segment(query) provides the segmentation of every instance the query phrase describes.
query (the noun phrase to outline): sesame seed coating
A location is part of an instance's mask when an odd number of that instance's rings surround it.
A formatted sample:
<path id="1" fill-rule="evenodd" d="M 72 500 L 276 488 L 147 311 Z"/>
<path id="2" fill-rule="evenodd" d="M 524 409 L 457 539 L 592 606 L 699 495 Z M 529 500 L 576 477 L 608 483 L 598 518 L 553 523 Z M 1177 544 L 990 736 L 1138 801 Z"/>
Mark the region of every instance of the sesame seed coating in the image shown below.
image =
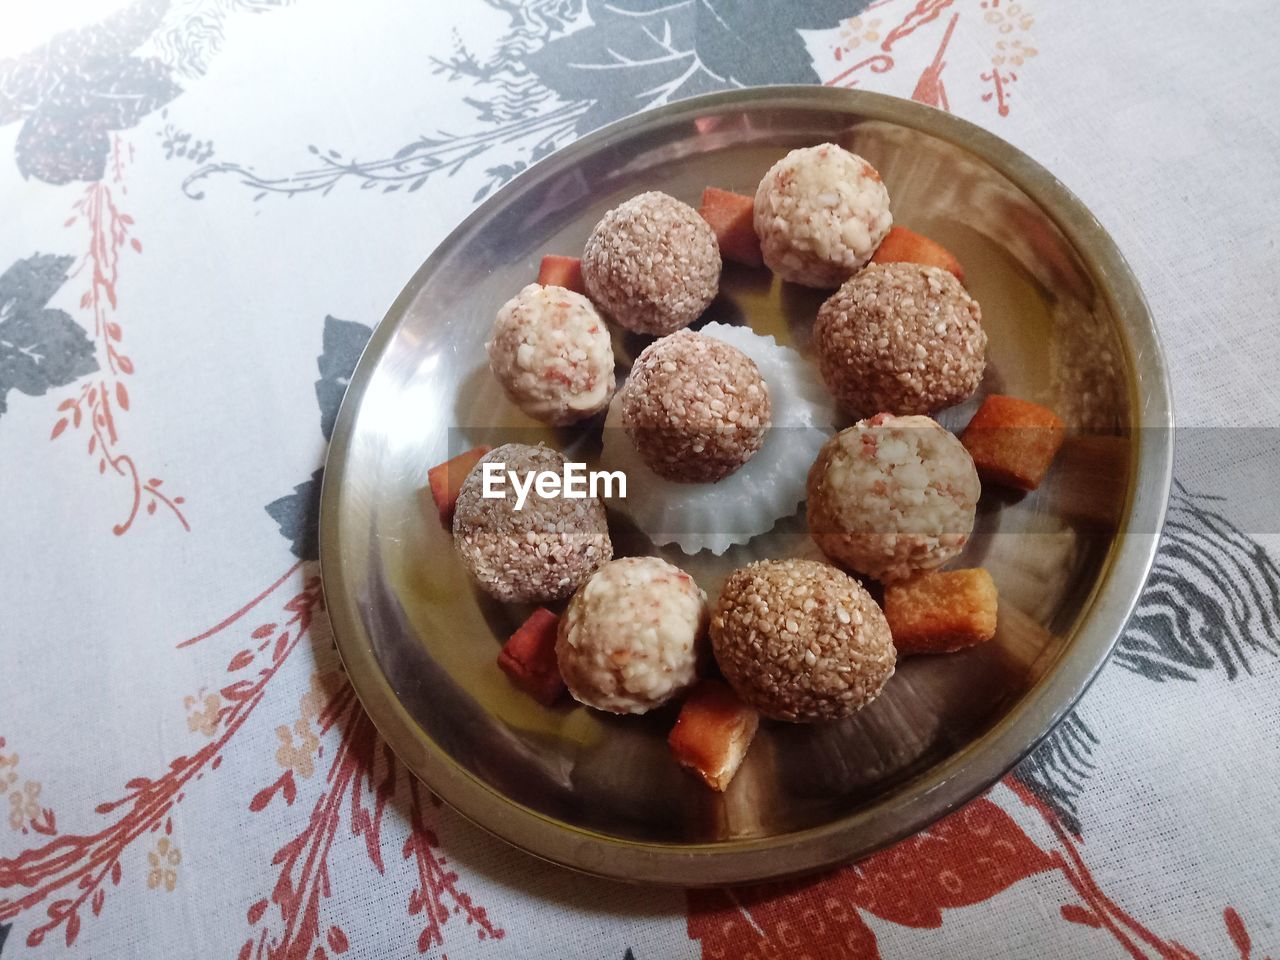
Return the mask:
<path id="1" fill-rule="evenodd" d="M 531 471 L 563 472 L 565 457 L 548 447 L 512 443 L 499 446 L 484 456 L 464 480 L 457 501 L 452 528 L 455 545 L 463 561 L 481 588 L 502 602 L 550 602 L 567 596 L 613 555 L 604 507 L 599 498 L 570 499 L 562 496 L 542 498 L 532 488 L 521 510 L 515 508 L 516 496 L 508 482 L 502 488 L 505 495 L 500 498 L 483 498 L 483 463 L 497 462 L 524 477 Z"/>
<path id="2" fill-rule="evenodd" d="M 587 239 L 582 260 L 583 280 L 591 299 L 622 327 L 642 334 L 663 335 L 688 325 L 705 310 L 718 293 L 721 259 L 714 231 L 693 208 L 664 193 L 654 191 L 638 195 L 606 213 Z"/>
<path id="3" fill-rule="evenodd" d="M 873 599 L 854 578 L 829 565 L 811 560 L 763 560 L 734 571 L 726 581 L 712 616 L 710 630 L 714 653 L 722 672 L 743 700 L 767 717 L 794 722 L 833 721 L 849 716 L 876 698 L 895 670 L 896 654 L 887 622 Z"/>
<path id="4" fill-rule="evenodd" d="M 843 285 L 820 309 L 813 329 L 821 376 L 842 407 L 862 417 L 883 411 L 903 415 L 930 413 L 964 400 L 978 387 L 984 373 L 987 336 L 981 325 L 981 310 L 952 274 L 939 268 L 907 263 L 870 264 Z"/>
<path id="5" fill-rule="evenodd" d="M 605 563 L 575 594 L 560 622 L 556 651 L 561 674 L 572 695 L 582 703 L 608 712 L 639 714 L 659 706 L 694 683 L 705 650 L 708 615 L 705 594 L 687 573 L 657 557 L 629 557 Z"/>
<path id="6" fill-rule="evenodd" d="M 972 531 L 981 487 L 972 458 L 957 438 L 928 417 L 881 414 L 842 431 L 826 443 L 809 472 L 807 517 L 811 536 L 827 556 L 852 569 L 888 584 L 936 568 L 961 552 Z"/>
<path id="7" fill-rule="evenodd" d="M 760 183 L 755 196 L 754 223 L 766 264 L 784 280 L 819 288 L 833 288 L 843 282 L 868 261 L 892 224 L 888 194 L 875 168 L 861 157 L 831 143 L 791 151 L 768 171 Z"/>
<path id="8" fill-rule="evenodd" d="M 769 390 L 755 362 L 734 346 L 700 333 L 682 330 L 651 343 L 638 357 L 619 395 L 624 429 L 645 462 L 659 476 L 676 482 L 713 483 L 733 473 L 759 451 L 771 422 L 772 407 Z"/>
<path id="9" fill-rule="evenodd" d="M 560 287 L 529 284 L 500 308 L 486 349 L 491 369 L 510 399 L 528 415 L 547 424 L 565 425 L 591 416 L 607 407 L 615 389 L 614 356 L 608 329 L 590 301 L 581 295 Z"/>

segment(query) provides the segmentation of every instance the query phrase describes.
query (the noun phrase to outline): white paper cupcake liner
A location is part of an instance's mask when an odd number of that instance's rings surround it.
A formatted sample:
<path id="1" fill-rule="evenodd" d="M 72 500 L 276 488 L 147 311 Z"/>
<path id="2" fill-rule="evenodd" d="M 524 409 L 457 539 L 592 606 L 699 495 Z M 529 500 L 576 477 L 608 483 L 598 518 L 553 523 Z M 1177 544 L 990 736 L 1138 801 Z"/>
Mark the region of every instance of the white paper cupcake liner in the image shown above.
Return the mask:
<path id="1" fill-rule="evenodd" d="M 627 478 L 627 496 L 610 501 L 610 506 L 629 517 L 658 546 L 674 544 L 689 555 L 706 549 L 717 555 L 772 529 L 778 520 L 794 513 L 805 498 L 807 473 L 821 446 L 834 431 L 834 405 L 812 366 L 793 349 L 779 345 L 772 336 L 762 336 L 745 327 L 708 323 L 699 332 L 738 348 L 755 362 L 770 391 L 773 423 L 758 454 L 735 472 L 717 483 L 676 483 L 657 476 L 644 462 L 623 429 L 619 397 L 611 403 L 605 423 L 600 465 L 605 470 L 622 470 Z"/>

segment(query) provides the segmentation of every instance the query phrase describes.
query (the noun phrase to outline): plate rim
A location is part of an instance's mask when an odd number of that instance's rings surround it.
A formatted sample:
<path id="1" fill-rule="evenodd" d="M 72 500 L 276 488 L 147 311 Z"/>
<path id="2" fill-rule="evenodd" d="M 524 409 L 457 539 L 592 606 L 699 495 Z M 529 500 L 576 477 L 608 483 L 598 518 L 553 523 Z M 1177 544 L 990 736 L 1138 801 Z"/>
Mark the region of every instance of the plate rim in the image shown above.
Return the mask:
<path id="1" fill-rule="evenodd" d="M 975 798 L 1019 764 L 1077 703 L 1105 665 L 1138 602 L 1155 559 L 1172 483 L 1174 413 L 1171 386 L 1158 330 L 1137 279 L 1112 238 L 1086 206 L 1047 169 L 999 136 L 957 116 L 915 102 L 875 92 L 806 85 L 783 85 L 713 93 L 674 102 L 615 121 L 579 139 L 539 161 L 481 203 L 439 243 L 397 295 L 362 352 L 340 406 L 324 465 L 319 514 L 320 573 L 335 644 L 356 694 L 381 735 L 408 768 L 462 816 L 494 836 L 541 859 L 588 874 L 625 881 L 684 886 L 713 886 L 794 876 L 864 857 L 915 833 Z M 613 139 L 677 117 L 734 108 L 816 107 L 916 129 L 979 156 L 1032 198 L 1057 225 L 1096 280 L 1120 325 L 1126 358 L 1136 374 L 1129 386 L 1139 439 L 1130 461 L 1136 479 L 1128 491 L 1119 535 L 1081 608 L 1087 610 L 1054 667 L 1012 709 L 963 751 L 901 783 L 872 806 L 821 825 L 773 837 L 678 845 L 618 838 L 568 824 L 517 803 L 470 773 L 426 737 L 398 700 L 365 634 L 344 574 L 339 515 L 354 422 L 369 382 L 405 311 L 455 236 L 463 235 L 507 201 L 508 194 L 548 168 L 546 161 L 587 156 Z"/>

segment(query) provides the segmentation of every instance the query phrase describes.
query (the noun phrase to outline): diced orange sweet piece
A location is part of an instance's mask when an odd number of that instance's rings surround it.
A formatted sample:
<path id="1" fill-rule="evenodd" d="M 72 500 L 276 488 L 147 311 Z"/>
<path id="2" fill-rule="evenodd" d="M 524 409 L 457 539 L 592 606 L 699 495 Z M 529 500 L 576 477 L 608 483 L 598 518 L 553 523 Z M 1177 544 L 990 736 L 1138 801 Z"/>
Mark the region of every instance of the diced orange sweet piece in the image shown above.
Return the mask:
<path id="1" fill-rule="evenodd" d="M 1008 396 L 993 395 L 986 398 L 962 434 L 960 439 L 972 456 L 981 479 L 1025 491 L 1033 490 L 1040 484 L 1063 441 L 1065 430 L 1063 422 L 1049 409 L 1031 402 Z"/>
<path id="2" fill-rule="evenodd" d="M 690 691 L 668 739 L 669 745 L 679 763 L 696 774 L 712 789 L 723 793 L 736 773 L 758 728 L 759 716 L 755 710 L 745 705 L 725 682 L 713 679 L 703 679 Z"/>
<path id="3" fill-rule="evenodd" d="M 582 275 L 582 266 L 580 258 L 555 255 L 548 255 L 543 257 L 536 283 L 546 286 L 557 286 L 584 295 L 586 291 Z"/>
<path id="4" fill-rule="evenodd" d="M 551 705 L 566 691 L 556 659 L 556 645 L 559 617 L 547 609 L 540 607 L 534 611 L 524 623 L 508 640 L 498 657 L 498 665 L 517 686 L 545 705 Z"/>
<path id="5" fill-rule="evenodd" d="M 964 282 L 964 272 L 959 260 L 944 247 L 929 238 L 901 226 L 893 226 L 880 244 L 869 262 L 880 263 L 907 262 L 942 268 L 952 273 L 959 281 Z"/>
<path id="6" fill-rule="evenodd" d="M 721 255 L 725 259 L 755 267 L 764 265 L 760 243 L 754 228 L 754 198 L 708 186 L 704 191 L 699 213 L 712 228 L 716 236 Z"/>
<path id="7" fill-rule="evenodd" d="M 978 568 L 926 573 L 913 579 L 885 587 L 883 610 L 898 654 L 939 653 L 956 651 L 991 639 L 995 635 L 997 620 L 997 589 L 987 570 Z"/>
<path id="8" fill-rule="evenodd" d="M 466 477 L 481 458 L 492 449 L 487 444 L 476 447 L 428 470 L 428 482 L 441 522 L 447 528 L 451 527 L 454 510 L 461 486 Z"/>

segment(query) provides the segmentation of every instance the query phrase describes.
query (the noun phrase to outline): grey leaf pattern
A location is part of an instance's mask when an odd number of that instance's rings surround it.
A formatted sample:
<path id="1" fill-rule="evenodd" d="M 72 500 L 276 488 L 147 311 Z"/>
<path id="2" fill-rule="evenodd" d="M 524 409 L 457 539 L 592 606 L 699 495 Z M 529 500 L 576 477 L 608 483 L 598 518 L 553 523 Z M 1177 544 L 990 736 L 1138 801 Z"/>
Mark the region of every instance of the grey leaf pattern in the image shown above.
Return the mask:
<path id="1" fill-rule="evenodd" d="M 746 85 L 819 82 L 819 78 L 810 61 L 810 56 L 799 31 L 834 27 L 844 19 L 855 17 L 867 7 L 869 0 L 809 0 L 803 3 L 758 3 L 751 0 L 698 0 L 693 5 L 696 11 L 698 35 L 697 49 L 702 60 L 710 69 L 736 85 Z"/>
<path id="2" fill-rule="evenodd" d="M 21 174 L 53 184 L 99 180 L 104 176 L 111 132 L 133 127 L 145 116 L 172 100 L 182 89 L 172 80 L 170 68 L 159 59 L 135 57 L 132 53 L 155 29 L 168 5 L 167 0 L 141 0 L 96 24 L 56 35 L 50 42 L 24 55 L 0 61 L 0 125 L 25 120 L 16 144 L 15 159 Z"/>
<path id="3" fill-rule="evenodd" d="M 281 535 L 290 541 L 291 552 L 301 560 L 317 560 L 319 556 L 318 549 L 318 519 L 323 468 L 316 470 L 308 480 L 296 486 L 292 492 L 268 504 L 264 509 L 278 525 Z"/>
<path id="4" fill-rule="evenodd" d="M 1230 681 L 1252 672 L 1257 657 L 1280 657 L 1280 569 L 1262 546 L 1224 516 L 1213 497 L 1193 494 L 1175 480 L 1162 540 L 1152 573 L 1130 623 L 1118 641 L 1111 663 L 1156 683 L 1194 681 L 1207 672 L 1218 671 Z M 1076 803 L 1095 767 L 1091 758 L 1100 740 L 1074 711 L 1017 769 L 1015 775 L 1054 810 L 1070 830 L 1081 832 Z"/>
<path id="5" fill-rule="evenodd" d="M 624 6 L 607 3 L 589 4 L 593 26 L 552 41 L 526 57 L 525 63 L 541 82 L 566 101 L 590 101 L 592 105 L 578 122 L 578 132 L 587 132 L 621 116 L 683 97 L 724 89 L 732 84 L 723 76 L 709 70 L 698 55 L 696 3 L 665 4 L 632 2 Z"/>
<path id="6" fill-rule="evenodd" d="M 594 0 L 587 5 L 592 27 L 557 38 L 525 57 L 525 63 L 541 82 L 567 101 L 590 101 L 592 105 L 577 124 L 580 134 L 637 111 L 708 92 L 746 85 L 777 83 L 813 83 L 819 80 L 799 30 L 834 26 L 845 18 L 854 16 L 867 6 L 867 0 L 764 4 L 738 0 Z"/>
<path id="7" fill-rule="evenodd" d="M 253 190 L 255 201 L 273 195 L 327 197 L 340 182 L 355 181 L 361 190 L 411 194 L 432 176 L 452 175 L 482 156 L 489 179 L 472 195 L 476 203 L 533 163 L 578 136 L 631 113 L 697 94 L 751 84 L 819 81 L 800 30 L 834 26 L 864 9 L 869 0 L 810 0 L 804 3 L 759 3 L 746 0 L 507 0 L 485 0 L 509 16 L 509 27 L 492 55 L 481 56 L 460 45 L 451 58 L 432 58 L 434 72 L 475 85 L 484 95 L 462 98 L 476 110 L 475 125 L 464 134 L 441 131 L 418 137 L 383 158 L 358 161 L 310 146 L 319 163 L 284 175 L 265 175 L 248 165 L 232 162 L 207 163 L 184 180 L 183 191 L 193 199 L 205 198 L 205 183 L 214 177 L 229 178 Z"/>
<path id="8" fill-rule="evenodd" d="M 316 397 L 320 408 L 321 430 L 326 440 L 330 440 L 341 402 L 358 359 L 372 333 L 370 328 L 362 324 L 326 316 L 323 337 L 323 350 L 317 361 L 320 377 L 315 384 Z"/>
<path id="9" fill-rule="evenodd" d="M 326 441 L 330 439 L 341 401 L 363 348 L 372 334 L 372 328 L 356 322 L 342 320 L 329 315 L 325 319 L 322 342 L 322 353 L 317 359 L 320 377 L 315 384 L 316 397 L 320 412 L 321 431 Z M 291 550 L 300 560 L 318 560 L 318 528 L 320 495 L 323 472 L 322 468 L 316 470 L 309 479 L 294 487 L 293 492 L 273 501 L 264 508 L 276 523 L 281 533 L 291 544 Z"/>
<path id="10" fill-rule="evenodd" d="M 154 43 L 163 60 L 184 76 L 199 77 L 205 74 L 213 57 L 220 51 L 225 40 L 226 19 L 234 12 L 263 13 L 288 5 L 293 0 L 190 0 L 185 4 L 178 4 L 155 35 Z"/>
<path id="11" fill-rule="evenodd" d="M 66 280 L 73 257 L 36 254 L 10 266 L 0 277 L 0 416 L 7 411 L 6 394 L 12 389 L 31 396 L 41 396 L 51 388 L 68 385 L 80 377 L 99 369 L 92 342 L 86 333 L 64 310 L 47 308 L 47 302 Z"/>
<path id="12" fill-rule="evenodd" d="M 1066 827 L 1074 833 L 1081 833 L 1076 803 L 1095 767 L 1091 754 L 1099 744 L 1099 739 L 1073 710 L 1016 769 L 1017 778 L 1053 809 Z"/>
<path id="13" fill-rule="evenodd" d="M 1194 680 L 1202 671 L 1221 670 L 1229 680 L 1251 672 L 1257 656 L 1280 657 L 1280 569 L 1261 545 L 1230 521 L 1212 498 L 1194 495 L 1175 482 L 1159 553 L 1141 601 L 1118 645 L 1113 660 L 1119 665 L 1155 682 Z"/>

